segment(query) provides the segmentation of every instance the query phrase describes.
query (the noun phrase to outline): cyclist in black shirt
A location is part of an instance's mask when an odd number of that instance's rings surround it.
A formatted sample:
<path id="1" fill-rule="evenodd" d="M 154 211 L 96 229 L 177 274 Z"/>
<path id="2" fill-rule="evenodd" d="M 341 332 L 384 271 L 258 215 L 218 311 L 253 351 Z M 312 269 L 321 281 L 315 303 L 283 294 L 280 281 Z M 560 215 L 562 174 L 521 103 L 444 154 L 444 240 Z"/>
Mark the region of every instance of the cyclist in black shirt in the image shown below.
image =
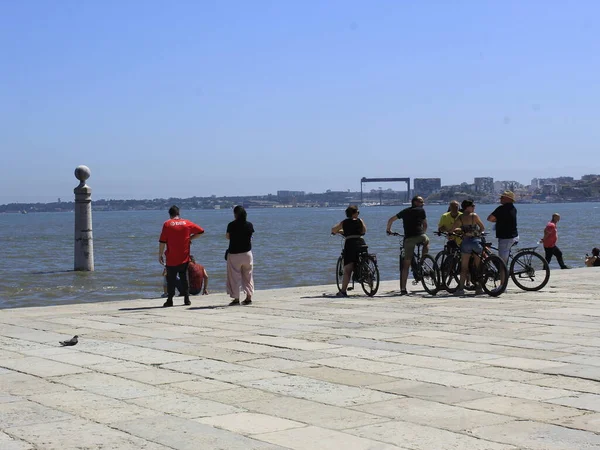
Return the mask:
<path id="1" fill-rule="evenodd" d="M 405 209 L 390 218 L 387 223 L 386 232 L 390 235 L 393 222 L 399 219 L 403 219 L 405 257 L 402 265 L 401 278 L 400 276 L 401 295 L 408 295 L 406 286 L 408 278 L 408 274 L 416 245 L 423 244 L 423 256 L 429 253 L 429 239 L 425 233 L 427 229 L 427 222 L 425 210 L 423 209 L 424 199 L 420 196 L 414 196 L 411 202 L 411 207 Z"/>
<path id="2" fill-rule="evenodd" d="M 498 255 L 507 265 L 510 249 L 514 242 L 518 241 L 519 237 L 517 227 L 517 210 L 514 205 L 515 195 L 512 191 L 507 191 L 502 192 L 500 199 L 501 205 L 494 210 L 487 218 L 488 221 L 495 223 L 496 229 L 496 236 L 498 239 Z"/>
<path id="3" fill-rule="evenodd" d="M 356 262 L 358 261 L 359 249 L 365 242 L 362 236 L 366 233 L 367 229 L 363 220 L 358 218 L 359 213 L 358 206 L 350 205 L 345 212 L 347 218 L 333 227 L 330 232 L 333 234 L 339 233 L 345 235 L 344 254 L 344 274 L 342 282 L 342 290 L 336 294 L 339 297 L 347 297 L 347 287 Z"/>

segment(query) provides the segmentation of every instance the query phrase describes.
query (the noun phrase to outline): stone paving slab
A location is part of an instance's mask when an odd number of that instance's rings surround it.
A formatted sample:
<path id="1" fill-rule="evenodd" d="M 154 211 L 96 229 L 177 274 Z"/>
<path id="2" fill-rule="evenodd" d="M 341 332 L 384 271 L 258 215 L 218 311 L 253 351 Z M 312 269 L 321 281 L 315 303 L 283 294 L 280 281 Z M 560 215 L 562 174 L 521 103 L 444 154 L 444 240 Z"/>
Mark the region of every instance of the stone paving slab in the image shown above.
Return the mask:
<path id="1" fill-rule="evenodd" d="M 406 297 L 397 296 L 397 281 L 381 283 L 379 294 L 372 299 L 353 292 L 346 300 L 321 296 L 335 292 L 333 285 L 256 291 L 252 307 L 227 307 L 228 300 L 223 293 L 194 298 L 192 307 L 161 308 L 162 299 L 155 299 L 0 310 L 0 449 L 277 449 L 491 449 L 600 449 L 600 300 L 595 292 L 600 269 L 588 268 L 552 272 L 549 287 L 539 292 L 523 292 L 512 286 L 499 298 L 469 295 L 459 298 L 442 293 L 433 297 L 417 291 Z M 78 346 L 63 348 L 57 343 L 78 333 L 81 337 Z"/>

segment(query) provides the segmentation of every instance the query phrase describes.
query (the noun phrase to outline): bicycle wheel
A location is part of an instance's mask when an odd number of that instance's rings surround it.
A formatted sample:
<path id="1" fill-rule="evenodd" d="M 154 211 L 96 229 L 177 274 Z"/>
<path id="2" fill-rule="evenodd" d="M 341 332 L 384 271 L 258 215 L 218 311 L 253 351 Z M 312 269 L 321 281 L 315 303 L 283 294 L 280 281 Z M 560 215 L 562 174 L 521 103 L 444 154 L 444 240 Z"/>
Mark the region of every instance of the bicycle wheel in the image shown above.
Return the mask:
<path id="1" fill-rule="evenodd" d="M 429 255 L 425 255 L 422 260 L 420 264 L 421 280 L 422 285 L 426 292 L 435 297 L 439 289 L 438 274 L 438 268 L 433 257 Z"/>
<path id="2" fill-rule="evenodd" d="M 480 278 L 481 286 L 486 293 L 491 296 L 496 297 L 502 294 L 506 289 L 508 282 L 508 271 L 504 262 L 501 258 L 496 255 L 489 255 L 482 263 Z"/>
<path id="3" fill-rule="evenodd" d="M 442 265 L 440 266 L 440 276 L 439 281 L 440 287 L 451 293 L 458 291 L 460 277 L 461 263 L 460 257 L 456 255 L 446 255 L 443 259 Z"/>
<path id="4" fill-rule="evenodd" d="M 338 291 L 342 291 L 342 286 L 344 271 L 343 257 L 341 256 L 340 256 L 337 261 L 336 268 L 336 282 L 338 290 Z"/>
<path id="5" fill-rule="evenodd" d="M 371 297 L 375 295 L 378 290 L 379 286 L 379 272 L 376 260 L 372 256 L 368 256 L 363 259 L 361 268 L 360 269 L 360 280 L 362 288 L 366 295 Z"/>
<path id="6" fill-rule="evenodd" d="M 510 275 L 514 283 L 521 289 L 527 291 L 537 291 L 541 289 L 548 283 L 550 275 L 550 270 L 547 261 L 538 253 L 532 250 L 522 250 L 515 255 L 510 265 Z"/>

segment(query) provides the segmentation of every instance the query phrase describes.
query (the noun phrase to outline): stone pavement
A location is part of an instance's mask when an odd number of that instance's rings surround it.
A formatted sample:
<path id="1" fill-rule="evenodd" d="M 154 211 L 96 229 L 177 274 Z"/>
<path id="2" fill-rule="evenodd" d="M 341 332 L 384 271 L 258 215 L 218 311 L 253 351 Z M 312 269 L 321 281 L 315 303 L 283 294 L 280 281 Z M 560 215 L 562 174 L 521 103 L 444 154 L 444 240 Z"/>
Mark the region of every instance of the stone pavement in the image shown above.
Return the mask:
<path id="1" fill-rule="evenodd" d="M 412 295 L 408 297 L 396 297 L 397 282 L 384 282 L 373 300 L 357 293 L 346 299 L 323 297 L 323 292 L 335 293 L 333 286 L 304 287 L 256 292 L 253 306 L 224 307 L 229 300 L 222 293 L 192 298 L 192 307 L 159 308 L 161 299 L 0 310 L 0 449 L 331 449 L 600 449 L 600 269 L 553 270 L 549 285 L 541 292 L 522 292 L 510 283 L 508 292 L 498 298 Z M 60 347 L 57 343 L 78 333 L 81 340 L 76 347 Z"/>

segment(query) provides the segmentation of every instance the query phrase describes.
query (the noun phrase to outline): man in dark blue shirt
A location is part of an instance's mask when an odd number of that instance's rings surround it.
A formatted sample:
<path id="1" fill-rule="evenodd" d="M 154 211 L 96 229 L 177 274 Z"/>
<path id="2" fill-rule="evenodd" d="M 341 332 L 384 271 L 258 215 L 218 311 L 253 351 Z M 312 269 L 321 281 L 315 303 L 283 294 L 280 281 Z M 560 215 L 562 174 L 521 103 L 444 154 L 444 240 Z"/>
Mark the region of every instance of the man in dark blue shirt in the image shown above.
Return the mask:
<path id="1" fill-rule="evenodd" d="M 393 222 L 399 219 L 403 219 L 404 235 L 404 248 L 405 252 L 400 279 L 401 295 L 407 295 L 407 283 L 408 275 L 415 247 L 419 244 L 423 244 L 423 255 L 427 254 L 429 250 L 429 239 L 425 233 L 427 229 L 427 222 L 425 210 L 423 209 L 424 201 L 421 196 L 414 196 L 411 202 L 411 207 L 405 209 L 390 218 L 387 223 L 386 232 L 390 235 Z"/>

